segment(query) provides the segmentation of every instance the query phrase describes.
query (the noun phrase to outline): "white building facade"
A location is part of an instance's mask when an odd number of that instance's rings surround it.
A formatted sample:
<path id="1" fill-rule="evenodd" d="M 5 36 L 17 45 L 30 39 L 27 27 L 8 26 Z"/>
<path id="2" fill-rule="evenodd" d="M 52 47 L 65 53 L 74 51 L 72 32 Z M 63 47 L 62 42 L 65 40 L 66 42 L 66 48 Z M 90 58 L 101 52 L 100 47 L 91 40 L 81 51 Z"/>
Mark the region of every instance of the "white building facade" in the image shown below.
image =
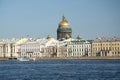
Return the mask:
<path id="1" fill-rule="evenodd" d="M 67 43 L 67 57 L 78 57 L 87 56 L 91 56 L 91 43 L 86 40 L 81 40 L 83 39 L 79 40 L 81 39 L 74 39 L 68 42 Z"/>
<path id="2" fill-rule="evenodd" d="M 91 43 L 86 40 L 80 39 L 68 39 L 61 41 L 59 41 L 55 39 L 50 36 L 46 37 L 48 38 L 37 39 L 29 38 L 23 38 L 15 40 L 11 40 L 7 41 L 8 40 L 2 41 L 0 41 L 0 57 L 13 57 L 17 58 L 22 57 L 37 58 L 50 57 L 56 57 L 60 58 L 71 57 L 78 57 L 87 56 L 91 56 Z"/>
<path id="3" fill-rule="evenodd" d="M 20 50 L 18 58 L 19 57 L 25 57 L 25 56 L 29 58 L 39 58 L 45 56 L 44 52 L 43 51 L 45 46 L 42 44 L 40 44 L 42 43 L 36 40 L 30 39 L 25 42 L 26 43 L 20 44 L 20 48 L 19 52 Z"/>

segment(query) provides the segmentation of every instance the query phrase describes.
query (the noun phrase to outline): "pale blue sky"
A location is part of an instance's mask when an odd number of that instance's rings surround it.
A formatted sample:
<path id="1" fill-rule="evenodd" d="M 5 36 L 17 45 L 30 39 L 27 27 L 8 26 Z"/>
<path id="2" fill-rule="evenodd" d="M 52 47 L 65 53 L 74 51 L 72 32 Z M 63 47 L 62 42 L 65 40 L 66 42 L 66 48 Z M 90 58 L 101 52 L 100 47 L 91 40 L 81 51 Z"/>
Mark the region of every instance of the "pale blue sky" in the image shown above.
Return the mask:
<path id="1" fill-rule="evenodd" d="M 88 39 L 93 39 L 97 37 L 112 37 L 117 36 L 115 37 L 120 37 L 120 0 L 0 0 L 0 39 L 3 38 L 11 38 L 16 37 L 14 38 L 26 37 L 26 35 L 30 35 L 28 36 L 35 38 L 39 37 L 41 38 L 45 37 L 49 34 L 51 34 L 55 39 L 56 37 L 56 31 L 58 27 L 58 23 L 61 21 L 63 14 L 64 14 L 71 25 L 70 26 L 72 29 L 74 39 L 79 33 L 83 38 Z"/>

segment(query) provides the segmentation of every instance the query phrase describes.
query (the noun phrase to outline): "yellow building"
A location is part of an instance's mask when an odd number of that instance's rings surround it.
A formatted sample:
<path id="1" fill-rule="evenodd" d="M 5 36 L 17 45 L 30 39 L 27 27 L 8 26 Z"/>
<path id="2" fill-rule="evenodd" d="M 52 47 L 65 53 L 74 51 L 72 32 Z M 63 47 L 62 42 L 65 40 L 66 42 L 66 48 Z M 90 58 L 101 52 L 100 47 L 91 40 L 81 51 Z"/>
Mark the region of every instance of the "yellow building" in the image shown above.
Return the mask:
<path id="1" fill-rule="evenodd" d="M 4 57 L 5 56 L 4 52 L 5 54 L 5 48 L 4 50 L 5 42 L 4 41 L 0 41 L 0 57 Z"/>
<path id="2" fill-rule="evenodd" d="M 0 41 L 0 57 L 16 57 L 15 50 L 15 43 L 4 41 Z"/>
<path id="3" fill-rule="evenodd" d="M 92 46 L 92 56 L 120 56 L 120 38 L 98 38 L 94 40 L 93 39 Z"/>
<path id="4" fill-rule="evenodd" d="M 20 39 L 10 39 L 0 40 L 0 57 L 4 57 L 11 58 L 12 57 L 13 58 L 17 58 L 18 56 L 19 51 L 20 47 L 20 44 L 24 43 L 24 42 L 28 40 L 24 38 Z"/>

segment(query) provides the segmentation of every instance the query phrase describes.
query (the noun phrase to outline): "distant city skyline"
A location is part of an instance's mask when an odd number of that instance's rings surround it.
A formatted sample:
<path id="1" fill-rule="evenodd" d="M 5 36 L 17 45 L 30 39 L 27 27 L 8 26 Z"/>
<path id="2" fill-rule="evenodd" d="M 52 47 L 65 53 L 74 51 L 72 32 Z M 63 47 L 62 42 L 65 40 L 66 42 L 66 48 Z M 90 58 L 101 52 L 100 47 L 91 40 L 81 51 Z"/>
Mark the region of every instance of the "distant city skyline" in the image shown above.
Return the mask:
<path id="1" fill-rule="evenodd" d="M 58 25 L 61 20 L 63 15 L 65 16 L 70 23 L 70 27 L 72 28 L 72 32 L 73 38 L 76 38 L 77 35 L 79 35 L 86 39 L 94 39 L 97 37 L 112 37 L 117 36 L 115 37 L 120 37 L 120 0 L 58 0 L 60 1 L 56 0 L 0 0 L 0 39 L 5 38 L 3 39 L 9 38 L 13 38 L 28 37 L 29 34 L 29 37 L 37 38 L 39 37 L 40 38 L 47 37 L 48 34 L 52 35 L 52 37 L 57 38 L 57 33 L 56 33 L 58 26 Z"/>

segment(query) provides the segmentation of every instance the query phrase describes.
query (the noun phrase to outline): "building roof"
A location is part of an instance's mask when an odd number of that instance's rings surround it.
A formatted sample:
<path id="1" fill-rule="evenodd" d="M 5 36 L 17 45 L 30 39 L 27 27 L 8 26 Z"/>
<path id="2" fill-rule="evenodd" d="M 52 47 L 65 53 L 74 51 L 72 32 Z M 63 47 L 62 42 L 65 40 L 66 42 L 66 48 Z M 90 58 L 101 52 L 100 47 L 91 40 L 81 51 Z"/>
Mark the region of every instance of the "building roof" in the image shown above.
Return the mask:
<path id="1" fill-rule="evenodd" d="M 95 38 L 97 39 L 93 40 L 93 43 L 102 42 L 120 42 L 120 38 L 114 38 L 116 37 L 112 38 Z"/>
<path id="2" fill-rule="evenodd" d="M 66 40 L 63 40 L 69 44 L 90 44 L 90 42 L 86 40 L 82 39 L 74 39 L 70 38 Z"/>

